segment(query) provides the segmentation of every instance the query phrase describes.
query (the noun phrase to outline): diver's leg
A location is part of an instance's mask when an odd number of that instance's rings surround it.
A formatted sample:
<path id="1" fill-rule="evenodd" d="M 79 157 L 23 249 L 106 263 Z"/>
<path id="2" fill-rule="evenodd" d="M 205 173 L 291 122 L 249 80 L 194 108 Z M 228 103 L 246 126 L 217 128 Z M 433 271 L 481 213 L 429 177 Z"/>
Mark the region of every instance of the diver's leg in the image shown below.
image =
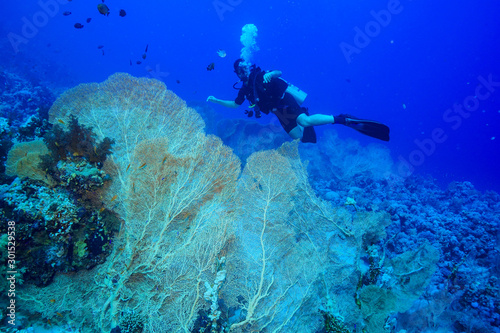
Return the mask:
<path id="1" fill-rule="evenodd" d="M 300 139 L 303 137 L 303 133 L 304 129 L 301 125 L 297 125 L 296 127 L 291 130 L 288 134 L 289 134 L 291 138 L 296 139 Z"/>
<path id="2" fill-rule="evenodd" d="M 310 115 L 306 115 L 304 112 L 297 117 L 297 123 L 302 126 L 305 127 L 322 125 L 329 124 L 333 124 L 335 120 L 333 116 L 331 115 L 318 114 Z"/>

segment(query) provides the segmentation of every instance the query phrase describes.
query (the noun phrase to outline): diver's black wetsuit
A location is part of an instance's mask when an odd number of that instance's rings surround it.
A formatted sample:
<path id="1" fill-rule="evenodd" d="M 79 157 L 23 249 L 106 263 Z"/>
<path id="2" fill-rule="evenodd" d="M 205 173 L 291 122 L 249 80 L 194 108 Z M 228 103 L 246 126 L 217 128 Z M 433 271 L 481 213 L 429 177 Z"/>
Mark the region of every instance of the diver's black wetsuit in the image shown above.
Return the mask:
<path id="1" fill-rule="evenodd" d="M 261 112 L 268 114 L 272 111 L 277 116 L 284 130 L 288 133 L 297 126 L 297 118 L 300 114 L 304 113 L 308 114 L 307 109 L 300 106 L 292 95 L 285 92 L 289 84 L 280 78 L 273 78 L 267 83 L 263 83 L 263 77 L 266 72 L 257 67 L 252 70 L 247 83 L 240 88 L 235 103 L 240 106 L 246 98 L 251 104 L 255 104 Z M 315 129 L 311 126 L 304 128 L 304 134 L 302 138 L 302 142 L 309 142 L 316 143 Z"/>

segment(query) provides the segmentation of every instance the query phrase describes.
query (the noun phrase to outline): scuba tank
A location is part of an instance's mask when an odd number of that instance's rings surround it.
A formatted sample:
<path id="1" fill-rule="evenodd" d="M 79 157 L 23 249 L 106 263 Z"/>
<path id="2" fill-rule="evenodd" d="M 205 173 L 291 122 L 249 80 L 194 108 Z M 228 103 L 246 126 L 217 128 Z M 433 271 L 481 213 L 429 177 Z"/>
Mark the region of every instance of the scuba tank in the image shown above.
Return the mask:
<path id="1" fill-rule="evenodd" d="M 287 93 L 288 93 L 293 96 L 297 103 L 300 105 L 303 103 L 307 96 L 307 93 L 302 90 L 294 85 L 281 78 L 279 78 L 288 84 L 288 86 L 285 91 Z"/>

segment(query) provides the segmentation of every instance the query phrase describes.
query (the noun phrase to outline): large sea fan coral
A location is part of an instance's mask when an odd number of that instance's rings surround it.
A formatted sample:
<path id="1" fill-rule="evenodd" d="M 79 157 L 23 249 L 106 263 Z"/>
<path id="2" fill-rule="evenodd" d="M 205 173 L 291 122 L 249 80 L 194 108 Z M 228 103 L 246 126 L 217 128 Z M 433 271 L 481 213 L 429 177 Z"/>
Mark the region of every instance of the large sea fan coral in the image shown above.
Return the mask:
<path id="1" fill-rule="evenodd" d="M 49 120 L 53 123 L 70 123 L 70 115 L 76 116 L 80 124 L 91 127 L 98 137 L 98 141 L 102 140 L 107 137 L 114 140 L 113 153 L 106 163 L 106 170 L 116 178 L 118 182 L 114 181 L 108 196 L 108 200 L 127 186 L 127 174 L 131 171 L 129 167 L 138 167 L 153 161 L 138 156 L 134 158 L 134 150 L 137 144 L 145 140 L 153 140 L 159 138 L 168 138 L 168 144 L 163 155 L 157 157 L 161 159 L 167 154 L 185 157 L 192 156 L 196 151 L 195 147 L 204 141 L 206 137 L 203 131 L 204 123 L 200 115 L 194 110 L 187 107 L 184 101 L 167 89 L 164 83 L 153 79 L 141 78 L 136 78 L 124 73 L 118 73 L 111 76 L 102 83 L 82 84 L 65 92 L 57 100 L 49 111 Z"/>
<path id="2" fill-rule="evenodd" d="M 124 73 L 118 73 L 111 76 L 102 83 L 81 84 L 63 93 L 53 105 L 49 112 L 49 121 L 53 123 L 62 122 L 69 124 L 71 114 L 76 116 L 80 124 L 92 127 L 100 141 L 107 137 L 116 141 L 113 151 L 114 159 L 127 166 L 131 158 L 130 153 L 137 143 L 143 140 L 168 136 L 170 143 L 168 152 L 178 154 L 188 153 L 191 146 L 199 140 L 198 135 L 203 134 L 204 123 L 200 115 L 190 108 L 160 81 L 144 78 L 136 78 Z"/>
<path id="3" fill-rule="evenodd" d="M 132 307 L 149 332 L 160 331 L 189 330 L 197 316 L 199 310 L 205 305 L 203 281 L 208 282 L 215 279 L 212 267 L 231 236 L 231 217 L 234 213 L 230 203 L 240 170 L 240 161 L 217 137 L 204 135 L 202 118 L 159 81 L 132 77 L 126 74 L 115 74 L 102 84 L 83 84 L 67 91 L 58 99 L 50 111 L 50 121 L 69 125 L 70 115 L 76 116 L 81 124 L 92 128 L 100 140 L 107 137 L 115 141 L 112 155 L 106 160 L 104 168 L 111 177 L 111 183 L 106 193 L 108 206 L 116 212 L 123 221 L 122 229 L 113 242 L 113 252 L 104 264 L 71 280 L 57 277 L 49 292 L 58 299 L 58 308 L 34 308 L 46 316 L 54 316 L 54 309 L 98 331 L 108 331 L 120 322 L 120 315 Z M 77 283 L 84 283 L 93 287 L 83 296 L 65 298 L 60 292 L 78 289 Z M 83 301 L 89 308 L 77 313 L 73 312 Z M 24 299 L 29 300 L 32 294 L 41 292 L 27 292 Z"/>

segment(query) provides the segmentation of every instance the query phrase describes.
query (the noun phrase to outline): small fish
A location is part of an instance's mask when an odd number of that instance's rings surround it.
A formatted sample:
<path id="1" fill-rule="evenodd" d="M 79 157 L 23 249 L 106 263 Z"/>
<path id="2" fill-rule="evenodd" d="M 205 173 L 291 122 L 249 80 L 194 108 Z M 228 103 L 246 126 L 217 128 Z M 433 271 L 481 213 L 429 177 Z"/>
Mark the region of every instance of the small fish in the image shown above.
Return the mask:
<path id="1" fill-rule="evenodd" d="M 211 63 L 207 66 L 207 71 L 211 71 L 215 69 L 214 68 L 215 64 L 213 62 Z"/>
<path id="2" fill-rule="evenodd" d="M 107 16 L 109 16 L 110 11 L 108 6 L 102 3 L 97 5 L 97 8 L 100 14 Z"/>
<path id="3" fill-rule="evenodd" d="M 142 59 L 146 59 L 146 55 L 147 56 L 145 52 L 142 56 Z"/>
<path id="4" fill-rule="evenodd" d="M 138 60 L 137 62 L 136 60 L 136 64 L 140 65 L 141 63 L 142 65 L 142 61 Z"/>
<path id="5" fill-rule="evenodd" d="M 148 44 L 147 44 L 144 52 L 147 53 L 148 51 Z"/>
<path id="6" fill-rule="evenodd" d="M 50 303 L 55 303 L 56 300 L 54 299 L 50 299 Z"/>
<path id="7" fill-rule="evenodd" d="M 162 165 L 164 163 L 167 158 L 167 156 L 165 156 L 162 161 Z"/>
<path id="8" fill-rule="evenodd" d="M 144 168 L 147 164 L 146 162 L 142 164 L 139 168 L 140 169 Z"/>
<path id="9" fill-rule="evenodd" d="M 103 57 L 105 53 L 104 54 L 104 50 L 101 50 L 102 52 Z"/>
<path id="10" fill-rule="evenodd" d="M 67 11 L 63 12 L 64 17 L 65 16 L 68 16 L 72 14 L 70 11 Z"/>
<path id="11" fill-rule="evenodd" d="M 129 60 L 130 64 L 131 67 L 132 65 L 132 60 Z"/>
<path id="12" fill-rule="evenodd" d="M 64 125 L 65 125 L 65 122 L 63 120 L 59 119 L 58 118 L 58 122 Z"/>
<path id="13" fill-rule="evenodd" d="M 104 45 L 98 45 L 97 48 L 100 49 L 104 48 Z"/>
<path id="14" fill-rule="evenodd" d="M 101 207 L 99 211 L 99 213 L 101 213 L 106 209 L 103 207 Z"/>
<path id="15" fill-rule="evenodd" d="M 120 9 L 119 14 L 120 17 L 125 17 L 126 15 L 126 11 L 122 9 Z"/>
<path id="16" fill-rule="evenodd" d="M 181 83 L 180 80 L 176 80 L 176 83 L 179 84 Z"/>
<path id="17" fill-rule="evenodd" d="M 90 23 L 92 19 L 93 18 L 87 18 L 86 21 L 88 23 Z"/>
<path id="18" fill-rule="evenodd" d="M 110 203 L 111 202 L 112 202 L 116 200 L 118 196 L 119 195 L 114 195 L 111 199 Z"/>
<path id="19" fill-rule="evenodd" d="M 220 48 L 217 52 L 218 56 L 222 58 L 225 58 L 227 54 L 225 50 L 221 49 Z"/>
<path id="20" fill-rule="evenodd" d="M 130 167 L 130 165 L 129 163 L 126 169 L 127 172 Z"/>
<path id="21" fill-rule="evenodd" d="M 61 313 L 57 312 L 56 313 L 59 317 L 63 317 L 63 315 Z"/>
<path id="22" fill-rule="evenodd" d="M 76 29 L 81 29 L 85 26 L 80 23 L 75 23 L 74 26 Z"/>

